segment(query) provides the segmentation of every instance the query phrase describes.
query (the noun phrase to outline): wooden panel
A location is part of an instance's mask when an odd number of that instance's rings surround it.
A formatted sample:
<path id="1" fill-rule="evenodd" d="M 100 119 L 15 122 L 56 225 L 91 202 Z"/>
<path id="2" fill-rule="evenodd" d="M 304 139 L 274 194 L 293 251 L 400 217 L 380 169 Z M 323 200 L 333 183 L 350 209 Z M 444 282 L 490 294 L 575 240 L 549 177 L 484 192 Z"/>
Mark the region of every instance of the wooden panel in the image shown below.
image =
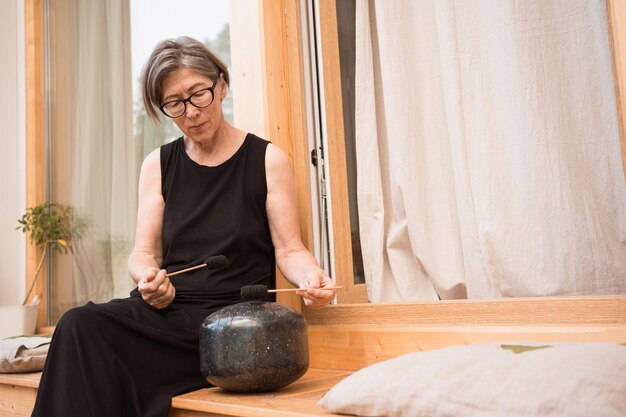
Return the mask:
<path id="1" fill-rule="evenodd" d="M 617 106 L 621 143 L 623 168 L 626 180 L 626 0 L 606 0 L 609 33 L 612 61 L 614 82 Z"/>
<path id="2" fill-rule="evenodd" d="M 553 325 L 608 324 L 626 324 L 626 296 L 591 296 L 589 297 L 553 297 L 480 300 L 433 301 L 407 304 L 370 304 L 332 305 L 320 310 L 305 309 L 305 318 L 310 325 L 333 324 L 347 325 L 352 324 L 417 324 L 474 325 L 478 324 Z"/>
<path id="3" fill-rule="evenodd" d="M 175 409 L 183 409 L 198 412 L 199 414 L 190 414 L 189 417 L 198 417 L 206 415 L 200 413 L 215 413 L 207 415 L 220 415 L 254 417 L 299 416 L 327 416 L 332 415 L 317 405 L 318 401 L 328 389 L 350 374 L 350 372 L 342 371 L 315 369 L 310 370 L 298 381 L 279 390 L 268 393 L 252 394 L 242 394 L 230 393 L 218 388 L 213 388 L 200 390 L 173 398 L 171 406 Z M 169 417 L 179 417 L 183 415 L 173 414 Z"/>
<path id="4" fill-rule="evenodd" d="M 25 20 L 25 77 L 26 99 L 26 207 L 30 208 L 45 201 L 45 158 L 44 135 L 44 58 L 43 39 L 44 35 L 43 16 L 43 0 L 25 0 L 24 6 Z M 30 287 L 41 252 L 28 239 L 26 245 L 26 292 Z M 40 294 L 42 298 L 39 306 L 38 325 L 42 325 L 45 320 L 45 306 L 46 302 L 44 290 L 45 274 L 45 266 L 32 294 Z"/>
<path id="5" fill-rule="evenodd" d="M 536 342 L 611 342 L 626 343 L 626 324 L 621 325 L 575 326 L 438 326 L 354 325 L 350 326 L 342 325 L 309 326 L 309 338 L 311 366 L 331 369 L 356 370 L 381 361 L 391 359 L 406 353 L 431 350 L 450 346 L 483 343 Z"/>
<path id="6" fill-rule="evenodd" d="M 293 166 L 303 242 L 307 248 L 312 249 L 313 243 L 311 212 L 310 187 L 305 110 L 302 53 L 299 3 L 295 0 L 261 0 L 260 15 L 262 31 L 264 95 L 266 99 L 266 130 L 269 140 L 282 148 L 289 156 Z M 280 293 L 277 301 L 301 309 L 301 299 L 292 293 Z M 283 277 L 277 277 L 278 288 L 287 288 L 292 287 Z"/>
<path id="7" fill-rule="evenodd" d="M 36 396 L 36 389 L 13 385 L 6 385 L 0 384 L 0 417 L 30 417 L 32 412 Z"/>

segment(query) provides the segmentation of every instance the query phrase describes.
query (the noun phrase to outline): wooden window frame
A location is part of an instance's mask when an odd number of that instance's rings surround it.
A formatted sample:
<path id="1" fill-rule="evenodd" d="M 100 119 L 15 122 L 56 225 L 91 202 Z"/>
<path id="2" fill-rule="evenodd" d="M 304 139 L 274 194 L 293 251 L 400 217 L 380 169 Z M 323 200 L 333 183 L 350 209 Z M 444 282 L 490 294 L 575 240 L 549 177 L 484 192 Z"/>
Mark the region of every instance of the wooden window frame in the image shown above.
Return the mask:
<path id="1" fill-rule="evenodd" d="M 626 182 L 626 75 L 626 0 L 606 0 L 607 17 L 609 33 L 609 43 L 611 50 L 611 55 L 615 94 L 616 96 L 618 120 L 621 144 L 621 151 L 623 167 Z"/>
<path id="2" fill-rule="evenodd" d="M 300 14 L 300 0 L 260 0 L 260 23 L 263 40 L 263 72 L 267 110 L 266 126 L 269 137 L 286 151 L 292 160 L 296 182 L 303 240 L 308 247 L 312 248 L 311 207 L 305 109 Z M 462 300 L 443 302 L 428 302 L 393 305 L 383 304 L 361 304 L 367 301 L 366 285 L 353 283 L 351 240 L 349 221 L 333 221 L 335 278 L 345 288 L 338 295 L 339 304 L 320 311 L 306 311 L 309 320 L 334 320 L 340 317 L 354 317 L 361 322 L 377 316 L 413 320 L 440 313 L 453 318 L 459 309 L 475 315 L 487 311 L 491 320 L 511 316 L 516 311 L 526 311 L 529 305 L 537 308 L 532 317 L 523 314 L 518 319 L 523 322 L 547 313 L 563 317 L 583 311 L 594 317 L 599 308 L 608 308 L 613 312 L 607 321 L 626 323 L 626 296 L 602 297 L 569 297 L 498 300 Z M 44 86 L 44 45 L 43 0 L 24 0 L 25 10 L 26 90 L 26 207 L 32 207 L 45 201 Z M 349 219 L 341 89 L 337 34 L 336 0 L 319 0 L 319 5 L 327 129 L 326 134 L 334 139 L 330 142 L 327 156 L 332 183 L 331 190 L 332 213 L 335 219 Z M 606 0 L 610 42 L 624 170 L 626 176 L 626 22 L 626 0 Z M 39 254 L 35 246 L 27 242 L 26 253 L 26 289 L 30 286 Z M 300 308 L 300 300 L 291 293 L 279 296 L 279 301 Z M 39 327 L 44 323 L 46 297 L 42 297 L 38 320 Z M 42 271 L 41 279 L 37 283 L 35 291 L 44 294 L 46 273 Z M 277 285 L 284 287 L 290 285 L 280 276 Z M 563 303 L 574 303 L 576 309 L 562 308 Z"/>
<path id="3" fill-rule="evenodd" d="M 598 316 L 601 308 L 609 312 L 600 319 L 607 323 L 626 323 L 626 296 L 596 297 L 545 297 L 498 300 L 461 300 L 396 304 L 368 304 L 365 284 L 354 284 L 353 273 L 345 156 L 342 102 L 337 29 L 336 0 L 318 0 L 321 38 L 327 136 L 334 139 L 328 143 L 327 159 L 332 183 L 330 189 L 333 220 L 335 280 L 345 288 L 338 293 L 338 304 L 322 310 L 306 310 L 306 318 L 313 323 L 334 323 L 345 320 L 355 323 L 376 323 L 376 317 L 385 317 L 393 321 L 399 320 L 418 321 L 425 317 L 448 322 L 461 313 L 465 324 L 474 323 L 481 315 L 492 324 L 515 317 L 511 322 L 524 323 L 546 320 L 551 317 L 551 323 L 564 323 L 570 321 L 584 322 Z M 301 53 L 300 1 L 296 0 L 260 0 L 262 4 L 262 29 L 265 48 L 263 65 L 266 75 L 267 91 L 272 92 L 278 85 L 281 90 L 280 96 L 268 97 L 268 118 L 273 129 L 267 129 L 270 137 L 289 150 L 298 149 L 298 153 L 290 153 L 300 192 L 299 210 L 303 215 L 302 233 L 310 246 L 312 239 L 309 223 L 312 216 L 308 182 L 309 162 L 306 147 L 306 132 L 302 123 L 305 118 Z M 626 109 L 626 0 L 606 0 L 607 14 L 620 132 L 623 166 L 626 177 L 626 121 L 623 114 Z M 296 122 L 301 129 L 297 131 L 287 129 Z M 280 113 L 281 123 L 276 123 L 274 113 Z M 280 60 L 275 59 L 276 54 L 281 56 Z"/>
<path id="4" fill-rule="evenodd" d="M 45 98 L 44 75 L 45 68 L 44 57 L 44 25 L 43 0 L 24 0 L 25 36 L 25 74 L 26 118 L 26 207 L 33 207 L 45 201 L 45 157 L 44 124 Z M 41 250 L 27 239 L 26 244 L 26 290 L 30 288 L 37 266 L 37 261 L 41 256 Z M 46 303 L 45 290 L 46 273 L 44 265 L 34 288 L 33 294 L 41 294 L 37 323 L 38 327 L 43 326 L 45 322 Z"/>

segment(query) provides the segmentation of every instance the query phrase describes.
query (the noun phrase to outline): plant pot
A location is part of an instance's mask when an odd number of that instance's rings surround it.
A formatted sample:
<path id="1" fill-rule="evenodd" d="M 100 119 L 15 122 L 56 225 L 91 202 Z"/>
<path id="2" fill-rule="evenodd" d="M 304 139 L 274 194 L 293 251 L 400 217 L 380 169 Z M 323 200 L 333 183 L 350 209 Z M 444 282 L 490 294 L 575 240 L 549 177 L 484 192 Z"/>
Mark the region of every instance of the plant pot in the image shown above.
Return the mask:
<path id="1" fill-rule="evenodd" d="M 17 336 L 28 335 L 33 335 L 36 329 L 38 310 L 38 305 L 14 305 L 12 306 L 0 306 L 0 316 L 2 319 L 0 322 L 0 339 Z"/>

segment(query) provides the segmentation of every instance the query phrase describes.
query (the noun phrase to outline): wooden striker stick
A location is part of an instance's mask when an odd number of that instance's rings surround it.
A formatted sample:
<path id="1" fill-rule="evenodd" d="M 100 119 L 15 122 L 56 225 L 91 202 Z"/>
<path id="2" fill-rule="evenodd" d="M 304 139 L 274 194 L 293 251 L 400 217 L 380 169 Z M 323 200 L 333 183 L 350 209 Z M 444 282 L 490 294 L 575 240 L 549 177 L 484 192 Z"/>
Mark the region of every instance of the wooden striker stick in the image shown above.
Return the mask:
<path id="1" fill-rule="evenodd" d="M 286 288 L 284 289 L 274 289 L 268 290 L 268 293 L 287 292 L 293 292 L 301 290 L 307 290 L 307 288 Z M 344 288 L 341 286 L 334 286 L 336 287 L 316 288 L 311 288 L 309 289 L 322 290 L 331 290 Z"/>
<path id="2" fill-rule="evenodd" d="M 170 277 L 187 272 L 193 270 L 205 267 L 208 265 L 205 263 L 198 265 L 181 270 L 171 273 L 165 275 L 168 277 Z"/>

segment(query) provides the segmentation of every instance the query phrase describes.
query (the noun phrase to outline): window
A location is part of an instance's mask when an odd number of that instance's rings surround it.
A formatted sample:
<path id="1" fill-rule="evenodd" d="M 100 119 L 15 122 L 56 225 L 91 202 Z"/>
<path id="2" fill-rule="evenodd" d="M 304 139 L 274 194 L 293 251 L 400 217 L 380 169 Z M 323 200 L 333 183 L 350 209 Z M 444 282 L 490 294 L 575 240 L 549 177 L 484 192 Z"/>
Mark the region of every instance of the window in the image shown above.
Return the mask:
<path id="1" fill-rule="evenodd" d="M 186 35 L 197 38 L 213 49 L 230 65 L 229 3 L 223 1 L 186 0 L 177 2 L 175 9 L 167 0 L 110 0 L 99 2 L 85 2 L 74 0 L 47 0 L 45 4 L 46 60 L 45 87 L 46 94 L 47 200 L 72 206 L 79 219 L 87 225 L 84 237 L 75 243 L 72 255 L 54 255 L 47 269 L 47 323 L 53 325 L 66 310 L 89 301 L 102 302 L 118 297 L 126 297 L 134 285 L 127 272 L 126 261 L 133 246 L 137 201 L 137 181 L 142 160 L 148 152 L 182 135 L 169 119 L 162 125 L 156 125 L 147 118 L 141 102 L 138 81 L 143 64 L 159 40 Z M 233 116 L 232 94 L 224 105 L 225 117 L 232 122 Z"/>

